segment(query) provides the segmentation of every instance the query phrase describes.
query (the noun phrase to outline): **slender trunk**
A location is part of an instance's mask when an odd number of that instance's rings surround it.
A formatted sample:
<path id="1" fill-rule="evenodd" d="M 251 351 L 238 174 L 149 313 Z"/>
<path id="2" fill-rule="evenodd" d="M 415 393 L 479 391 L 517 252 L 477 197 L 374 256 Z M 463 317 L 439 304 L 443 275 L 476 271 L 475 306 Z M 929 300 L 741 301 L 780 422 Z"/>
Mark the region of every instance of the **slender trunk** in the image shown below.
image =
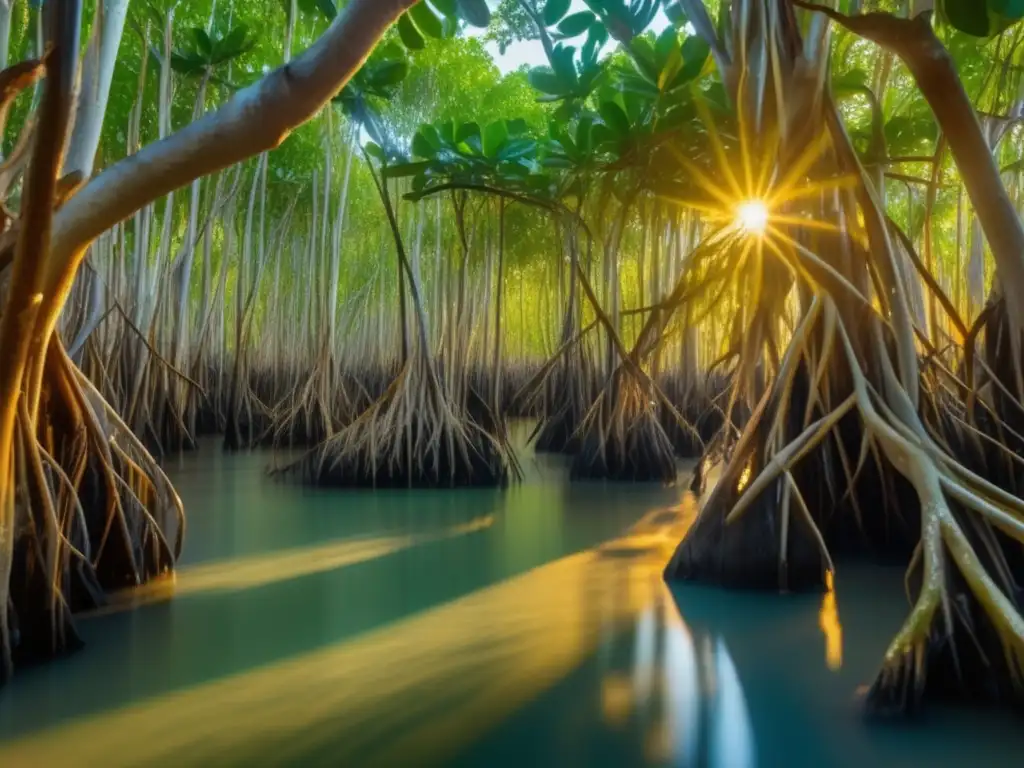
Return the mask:
<path id="1" fill-rule="evenodd" d="M 101 26 L 98 35 L 94 34 L 85 58 L 82 74 L 82 88 L 79 98 L 74 130 L 62 173 L 80 171 L 86 179 L 91 176 L 107 107 L 113 75 L 121 42 L 129 4 L 129 0 L 103 0 Z"/>
<path id="2" fill-rule="evenodd" d="M 495 293 L 495 319 L 494 342 L 492 370 L 493 381 L 492 402 L 494 410 L 494 416 L 497 420 L 501 412 L 502 352 L 502 309 L 504 270 L 505 228 L 505 211 L 506 205 L 504 201 L 499 201 L 498 249 L 497 274 Z"/>

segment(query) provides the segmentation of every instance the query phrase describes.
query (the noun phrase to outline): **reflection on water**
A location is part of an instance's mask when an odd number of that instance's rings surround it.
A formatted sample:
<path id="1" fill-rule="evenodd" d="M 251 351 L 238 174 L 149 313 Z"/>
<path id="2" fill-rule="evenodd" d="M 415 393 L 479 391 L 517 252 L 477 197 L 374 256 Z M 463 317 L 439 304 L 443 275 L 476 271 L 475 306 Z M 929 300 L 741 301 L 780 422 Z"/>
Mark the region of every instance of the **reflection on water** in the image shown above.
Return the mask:
<path id="1" fill-rule="evenodd" d="M 580 665 L 602 641 L 612 639 L 655 605 L 661 632 L 670 601 L 659 577 L 668 552 L 649 525 L 641 525 L 636 535 L 627 535 L 606 547 L 566 557 L 445 605 L 315 653 L 48 730 L 7 745 L 0 753 L 3 765 L 145 765 L 245 763 L 276 754 L 281 761 L 310 761 L 331 753 L 339 764 L 409 765 L 446 760 Z M 612 716 L 624 720 L 635 709 L 648 708 L 653 685 L 649 679 L 645 692 L 630 692 L 621 686 L 610 694 Z"/>
<path id="2" fill-rule="evenodd" d="M 819 614 L 819 625 L 826 638 L 826 662 L 829 668 L 834 671 L 839 669 L 842 665 L 842 628 L 839 618 L 834 585 L 834 574 L 830 571 L 826 571 L 826 589 Z"/>
<path id="3" fill-rule="evenodd" d="M 494 515 L 487 515 L 437 532 L 403 536 L 357 537 L 310 547 L 294 548 L 264 555 L 235 558 L 198 566 L 185 566 L 169 576 L 113 596 L 111 604 L 89 614 L 98 615 L 131 609 L 203 592 L 224 592 L 250 589 L 331 570 L 339 569 L 396 553 L 415 546 L 485 530 L 494 523 Z"/>
<path id="4" fill-rule="evenodd" d="M 185 563 L 175 583 L 134 594 L 143 607 L 83 621 L 89 647 L 70 659 L 23 672 L 0 695 L 0 766 L 11 766 L 336 766 L 674 766 L 704 768 L 936 765 L 1018 765 L 1024 738 L 1015 720 L 939 712 L 931 730 L 868 729 L 857 715 L 851 692 L 870 679 L 889 638 L 905 617 L 901 573 L 843 568 L 840 583 L 824 595 L 782 597 L 664 584 L 661 569 L 694 517 L 693 503 L 676 489 L 568 483 L 558 466 L 537 464 L 527 482 L 502 494 L 493 491 L 344 493 L 309 492 L 264 480 L 259 456 L 224 457 L 215 451 L 188 460 L 176 480 L 192 516 Z M 838 620 L 837 590 L 843 594 L 843 627 Z"/>
<path id="5" fill-rule="evenodd" d="M 722 639 L 717 637 L 713 646 L 707 643 L 708 654 L 713 653 L 713 664 L 708 664 L 708 658 L 705 654 L 705 663 L 713 669 L 714 683 L 709 692 L 715 698 L 711 707 L 712 734 L 709 744 L 709 765 L 724 768 L 745 768 L 754 764 L 753 741 L 745 699 L 737 671 Z"/>

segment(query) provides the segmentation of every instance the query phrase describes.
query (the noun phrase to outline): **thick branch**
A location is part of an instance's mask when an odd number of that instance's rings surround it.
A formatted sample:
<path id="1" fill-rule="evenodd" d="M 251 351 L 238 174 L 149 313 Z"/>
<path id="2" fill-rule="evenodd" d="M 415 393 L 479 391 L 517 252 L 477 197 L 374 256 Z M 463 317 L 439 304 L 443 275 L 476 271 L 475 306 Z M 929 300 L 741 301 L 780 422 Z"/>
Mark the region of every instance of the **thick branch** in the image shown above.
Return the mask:
<path id="1" fill-rule="evenodd" d="M 302 55 L 235 95 L 227 104 L 172 135 L 111 166 L 92 181 L 60 210 L 55 220 L 51 255 L 55 269 L 62 269 L 67 261 L 97 236 L 152 201 L 198 178 L 278 146 L 294 129 L 311 118 L 353 77 L 386 30 L 416 0 L 352 0 L 320 39 Z"/>
<path id="2" fill-rule="evenodd" d="M 534 23 L 538 36 L 549 62 L 554 62 L 554 46 L 541 16 L 526 0 L 518 0 L 519 5 Z"/>

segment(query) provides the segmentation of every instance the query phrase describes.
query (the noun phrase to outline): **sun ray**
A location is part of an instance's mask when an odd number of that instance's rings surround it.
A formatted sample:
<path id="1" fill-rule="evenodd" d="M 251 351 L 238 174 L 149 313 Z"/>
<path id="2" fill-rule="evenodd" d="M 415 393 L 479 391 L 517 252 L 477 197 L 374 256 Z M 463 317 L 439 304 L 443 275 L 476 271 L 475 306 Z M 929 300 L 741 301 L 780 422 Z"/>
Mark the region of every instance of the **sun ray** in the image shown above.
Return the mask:
<path id="1" fill-rule="evenodd" d="M 874 311 L 872 303 L 845 277 L 833 267 L 782 230 L 769 225 L 769 233 L 790 245 L 798 254 L 834 279 L 855 298 Z M 884 317 L 879 315 L 883 322 L 887 322 Z"/>
<path id="2" fill-rule="evenodd" d="M 816 219 L 806 218 L 782 214 L 773 214 L 769 217 L 771 222 L 777 224 L 782 224 L 832 233 L 837 233 L 841 231 L 839 227 L 833 223 Z"/>
<path id="3" fill-rule="evenodd" d="M 807 183 L 798 187 L 792 187 L 787 190 L 776 186 L 774 194 L 770 196 L 770 204 L 774 206 L 809 198 L 824 191 L 854 188 L 860 182 L 855 175 L 845 175 L 837 177 L 831 177 Z"/>
<path id="4" fill-rule="evenodd" d="M 767 199 L 771 184 L 770 179 L 776 164 L 772 163 L 773 153 L 768 151 L 764 151 L 759 154 L 759 174 L 755 191 L 755 196 L 763 199 Z M 773 125 L 767 138 L 764 146 L 773 146 L 778 147 L 780 143 L 777 131 Z"/>
<path id="5" fill-rule="evenodd" d="M 731 196 L 719 187 L 694 163 L 685 157 L 679 149 L 669 144 L 670 151 L 683 168 L 689 173 L 694 181 L 722 203 L 727 208 L 732 206 L 735 202 L 737 198 Z"/>
<path id="6" fill-rule="evenodd" d="M 722 207 L 689 199 L 672 196 L 667 196 L 662 199 L 667 201 L 686 208 L 706 214 L 714 221 L 724 221 L 729 219 L 729 216 L 724 213 Z"/>
<path id="7" fill-rule="evenodd" d="M 798 182 L 808 171 L 813 164 L 823 153 L 830 143 L 829 135 L 823 130 L 815 139 L 805 146 L 798 157 L 794 160 L 785 174 L 774 186 L 774 194 L 770 196 L 773 204 L 781 203 L 785 198 L 778 199 L 780 195 L 784 195 L 790 189 L 804 187 Z"/>
<path id="8" fill-rule="evenodd" d="M 745 101 L 742 97 L 737 100 L 737 117 L 740 153 L 744 177 L 744 188 L 741 192 L 741 196 L 746 197 L 757 193 L 752 188 L 752 173 L 750 153 L 749 148 L 747 119 L 745 105 Z M 738 91 L 740 94 L 744 93 L 746 83 L 749 76 L 746 66 L 740 73 L 739 87 Z"/>
<path id="9" fill-rule="evenodd" d="M 753 199 L 742 202 L 736 209 L 736 226 L 742 231 L 750 235 L 763 235 L 766 229 L 770 215 L 767 205 L 759 199 Z"/>
<path id="10" fill-rule="evenodd" d="M 711 115 L 706 102 L 699 94 L 695 94 L 694 103 L 697 113 L 707 130 L 707 135 L 715 158 L 719 165 L 719 169 L 731 188 L 735 198 L 742 198 L 744 194 L 738 180 L 733 172 L 719 134 L 716 123 Z M 742 144 L 742 130 L 740 140 Z"/>

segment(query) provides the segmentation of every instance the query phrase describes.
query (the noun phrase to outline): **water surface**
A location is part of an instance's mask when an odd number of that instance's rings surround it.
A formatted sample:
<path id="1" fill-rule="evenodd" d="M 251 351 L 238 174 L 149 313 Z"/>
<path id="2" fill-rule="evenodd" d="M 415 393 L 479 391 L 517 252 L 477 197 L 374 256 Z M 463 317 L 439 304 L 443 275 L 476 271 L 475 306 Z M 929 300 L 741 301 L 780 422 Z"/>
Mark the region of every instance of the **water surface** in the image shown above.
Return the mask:
<path id="1" fill-rule="evenodd" d="M 268 454 L 225 456 L 212 444 L 175 462 L 171 472 L 189 512 L 187 543 L 177 581 L 140 593 L 137 611 L 108 611 L 80 622 L 88 648 L 68 659 L 23 672 L 0 695 L 0 766 L 386 765 L 543 766 L 592 765 L 754 766 L 1021 765 L 1024 735 L 1010 716 L 932 709 L 921 725 L 870 727 L 859 716 L 854 692 L 871 679 L 888 639 L 906 614 L 899 571 L 841 566 L 834 606 L 817 597 L 749 595 L 662 584 L 661 566 L 694 510 L 680 489 L 598 483 L 569 484 L 557 460 L 527 461 L 528 480 L 510 490 L 315 492 L 266 478 Z"/>

